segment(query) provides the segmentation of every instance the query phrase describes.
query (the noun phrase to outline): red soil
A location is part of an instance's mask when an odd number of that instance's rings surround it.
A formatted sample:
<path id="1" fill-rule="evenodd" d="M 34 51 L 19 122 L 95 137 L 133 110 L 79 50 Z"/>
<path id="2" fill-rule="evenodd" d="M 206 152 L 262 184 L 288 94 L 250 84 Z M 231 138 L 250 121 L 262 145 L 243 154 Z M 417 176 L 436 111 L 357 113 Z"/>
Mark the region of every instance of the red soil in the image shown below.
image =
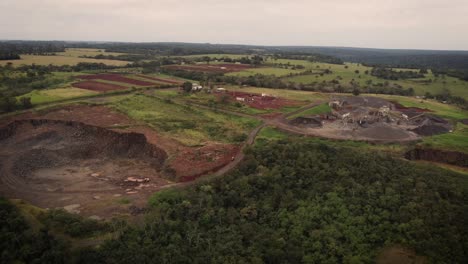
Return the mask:
<path id="1" fill-rule="evenodd" d="M 164 66 L 170 69 L 179 70 L 192 71 L 209 72 L 224 73 L 240 71 L 246 69 L 251 68 L 251 66 L 250 65 L 242 64 L 215 64 L 211 65 L 207 64 L 199 64 L 195 65 L 174 65 Z"/>
<path id="2" fill-rule="evenodd" d="M 104 92 L 118 90 L 123 90 L 128 88 L 119 85 L 104 83 L 93 81 L 81 81 L 83 82 L 73 83 L 72 85 L 73 87 L 90 90 L 101 92 Z"/>
<path id="3" fill-rule="evenodd" d="M 433 112 L 429 109 L 424 109 L 416 107 L 406 107 L 398 103 L 394 102 L 392 102 L 395 106 L 396 110 L 404 112 L 406 111 L 419 112 Z"/>
<path id="4" fill-rule="evenodd" d="M 135 85 L 140 86 L 149 86 L 156 85 L 153 83 L 139 80 L 128 78 L 118 74 L 95 74 L 93 75 L 83 75 L 77 76 L 77 78 L 82 79 L 90 80 L 97 79 L 111 81 L 118 82 Z"/>
<path id="5" fill-rule="evenodd" d="M 215 144 L 193 149 L 188 149 L 184 151 L 176 158 L 171 162 L 171 166 L 175 169 L 177 175 L 185 175 L 180 178 L 179 182 L 186 182 L 191 181 L 205 174 L 216 171 L 232 161 L 232 157 L 235 157 L 239 150 L 239 146 L 224 144 Z M 211 168 L 207 171 L 207 166 Z M 211 164 L 217 164 L 214 166 Z"/>
<path id="6" fill-rule="evenodd" d="M 183 81 L 171 79 L 166 79 L 154 77 L 143 75 L 137 75 L 137 76 L 148 79 L 160 82 L 172 84 L 182 84 L 183 82 Z"/>
<path id="7" fill-rule="evenodd" d="M 288 100 L 283 98 L 270 96 L 263 96 L 259 94 L 252 93 L 238 92 L 229 92 L 225 93 L 221 93 L 217 95 L 220 96 L 227 94 L 231 97 L 231 99 L 247 105 L 254 108 L 259 109 L 279 109 L 288 106 L 298 106 L 304 104 L 298 101 L 292 100 Z"/>

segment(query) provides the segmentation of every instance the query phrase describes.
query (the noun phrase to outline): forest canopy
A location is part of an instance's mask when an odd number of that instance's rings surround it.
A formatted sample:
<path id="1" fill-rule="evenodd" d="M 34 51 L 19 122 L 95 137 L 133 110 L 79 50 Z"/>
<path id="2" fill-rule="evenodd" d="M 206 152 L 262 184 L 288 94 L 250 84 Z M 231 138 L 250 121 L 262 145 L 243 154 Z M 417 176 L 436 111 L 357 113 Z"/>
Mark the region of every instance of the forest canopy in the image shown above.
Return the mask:
<path id="1" fill-rule="evenodd" d="M 247 158 L 238 170 L 225 177 L 201 184 L 183 191 L 172 190 L 156 193 L 151 200 L 151 207 L 145 228 L 130 228 L 117 240 L 110 240 L 98 250 L 86 250 L 80 254 L 80 262 L 100 261 L 107 263 L 226 263 L 374 263 L 377 253 L 386 246 L 399 245 L 416 250 L 417 254 L 425 256 L 431 261 L 445 263 L 462 263 L 467 260 L 467 204 L 466 199 L 467 179 L 461 175 L 443 170 L 411 165 L 407 162 L 379 155 L 372 155 L 310 143 L 290 142 L 276 142 L 257 147 L 247 153 Z"/>

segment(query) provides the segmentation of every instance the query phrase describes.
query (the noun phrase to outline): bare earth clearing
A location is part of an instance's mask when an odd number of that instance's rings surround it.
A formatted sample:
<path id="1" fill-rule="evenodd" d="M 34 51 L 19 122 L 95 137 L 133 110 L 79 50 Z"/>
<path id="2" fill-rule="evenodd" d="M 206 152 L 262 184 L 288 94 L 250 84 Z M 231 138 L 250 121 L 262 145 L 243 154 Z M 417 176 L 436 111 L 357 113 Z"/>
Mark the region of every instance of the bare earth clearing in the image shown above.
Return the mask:
<path id="1" fill-rule="evenodd" d="M 182 182 L 190 181 L 200 176 L 217 170 L 230 163 L 240 150 L 239 146 L 230 144 L 210 143 L 200 147 L 187 147 L 172 139 L 160 135 L 152 129 L 108 108 L 100 106 L 73 105 L 39 114 L 32 112 L 0 121 L 0 131 L 1 159 L 0 164 L 2 185 L 0 192 L 8 197 L 23 199 L 35 205 L 46 208 L 62 207 L 87 216 L 95 215 L 106 218 L 121 214 L 128 214 L 135 211 L 135 207 L 139 208 L 145 206 L 150 195 L 160 189 Z M 164 153 L 163 158 L 146 155 L 145 148 L 155 148 Z M 138 138 L 137 142 L 128 138 L 128 134 Z"/>

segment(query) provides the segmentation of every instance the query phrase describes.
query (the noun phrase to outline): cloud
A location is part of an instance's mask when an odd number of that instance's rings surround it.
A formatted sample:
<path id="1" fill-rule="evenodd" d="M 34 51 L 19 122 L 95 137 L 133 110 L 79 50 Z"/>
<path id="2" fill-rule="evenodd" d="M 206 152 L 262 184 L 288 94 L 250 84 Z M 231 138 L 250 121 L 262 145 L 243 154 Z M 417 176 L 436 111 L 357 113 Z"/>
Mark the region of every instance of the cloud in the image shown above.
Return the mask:
<path id="1" fill-rule="evenodd" d="M 2 0 L 0 4 L 0 39 L 51 39 L 74 40 L 141 41 L 173 41 L 275 45 L 321 45 L 396 48 L 457 49 L 468 49 L 468 36 L 464 33 L 468 27 L 468 1 L 462 0 L 392 0 L 326 0 L 240 0 L 234 1 L 214 0 L 66 0 Z"/>

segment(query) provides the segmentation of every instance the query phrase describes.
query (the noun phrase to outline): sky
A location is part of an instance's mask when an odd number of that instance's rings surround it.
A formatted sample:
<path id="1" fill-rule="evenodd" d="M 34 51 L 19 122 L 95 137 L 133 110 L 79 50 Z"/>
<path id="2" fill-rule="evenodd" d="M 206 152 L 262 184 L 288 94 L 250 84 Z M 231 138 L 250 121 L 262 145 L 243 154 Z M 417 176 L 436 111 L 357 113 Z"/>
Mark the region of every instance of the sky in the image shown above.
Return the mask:
<path id="1" fill-rule="evenodd" d="M 101 41 L 150 42 L 188 42 L 234 44 L 282 45 L 367 47 L 376 48 L 419 49 L 468 50 L 468 0 L 231 0 L 227 1 L 223 0 L 0 0 L 0 39 Z"/>

